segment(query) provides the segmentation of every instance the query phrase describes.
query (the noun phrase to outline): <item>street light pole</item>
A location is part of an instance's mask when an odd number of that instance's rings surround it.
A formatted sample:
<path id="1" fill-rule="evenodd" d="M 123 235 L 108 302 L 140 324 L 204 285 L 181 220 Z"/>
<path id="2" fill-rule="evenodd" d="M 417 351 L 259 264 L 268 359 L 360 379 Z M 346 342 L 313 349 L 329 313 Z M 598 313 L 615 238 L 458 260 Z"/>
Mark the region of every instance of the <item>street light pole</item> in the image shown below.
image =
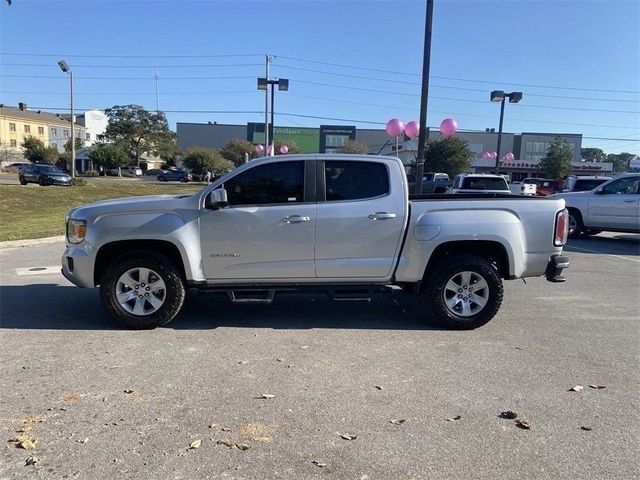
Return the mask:
<path id="1" fill-rule="evenodd" d="M 498 136 L 496 154 L 497 152 L 495 167 L 495 173 L 498 174 L 499 172 L 499 163 L 501 151 L 502 132 L 503 128 L 504 111 L 505 105 L 505 101 L 506 97 L 503 97 L 501 103 Z"/>
<path id="2" fill-rule="evenodd" d="M 272 142 L 274 145 L 274 150 L 275 148 L 275 131 L 274 114 L 275 96 L 274 98 L 275 85 L 277 82 L 268 81 L 271 91 L 271 106 L 270 104 L 271 112 L 270 110 L 271 118 L 271 127 L 273 130 L 274 136 L 273 134 Z M 275 155 L 275 153 L 272 149 L 272 155 Z"/>
<path id="3" fill-rule="evenodd" d="M 422 83 L 418 144 L 418 154 L 416 168 L 416 193 L 422 193 L 422 179 L 424 171 L 426 138 L 427 132 L 426 124 L 428 101 L 430 62 L 433 11 L 433 0 L 427 0 L 426 10 L 424 43 L 423 60 Z"/>
<path id="4" fill-rule="evenodd" d="M 74 101 L 73 78 L 73 73 L 65 60 L 61 60 L 57 62 L 59 66 L 64 73 L 68 73 L 70 77 L 70 93 L 71 133 L 71 174 L 72 178 L 75 178 L 75 157 L 74 116 Z"/>
<path id="5" fill-rule="evenodd" d="M 269 143 L 269 97 L 268 84 L 265 93 L 265 127 L 264 131 L 265 145 L 265 155 L 268 155 Z M 266 63 L 266 74 L 265 76 L 268 83 L 269 78 L 269 65 L 271 61 L 271 57 L 267 54 L 265 55 Z"/>

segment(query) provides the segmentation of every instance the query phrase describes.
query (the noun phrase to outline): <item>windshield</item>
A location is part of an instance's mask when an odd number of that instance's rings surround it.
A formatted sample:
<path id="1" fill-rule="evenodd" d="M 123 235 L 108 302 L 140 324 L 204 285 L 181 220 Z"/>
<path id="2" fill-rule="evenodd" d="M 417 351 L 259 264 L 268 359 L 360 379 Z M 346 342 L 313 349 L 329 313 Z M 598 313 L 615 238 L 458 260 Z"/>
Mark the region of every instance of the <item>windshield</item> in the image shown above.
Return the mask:
<path id="1" fill-rule="evenodd" d="M 466 177 L 463 181 L 462 187 L 460 187 L 464 189 L 481 190 L 509 190 L 504 179 L 505 178 L 483 177 Z"/>
<path id="2" fill-rule="evenodd" d="M 39 165 L 39 169 L 42 173 L 46 173 L 50 174 L 55 173 L 59 174 L 63 174 L 65 173 L 58 168 L 54 166 L 44 165 L 40 166 Z"/>

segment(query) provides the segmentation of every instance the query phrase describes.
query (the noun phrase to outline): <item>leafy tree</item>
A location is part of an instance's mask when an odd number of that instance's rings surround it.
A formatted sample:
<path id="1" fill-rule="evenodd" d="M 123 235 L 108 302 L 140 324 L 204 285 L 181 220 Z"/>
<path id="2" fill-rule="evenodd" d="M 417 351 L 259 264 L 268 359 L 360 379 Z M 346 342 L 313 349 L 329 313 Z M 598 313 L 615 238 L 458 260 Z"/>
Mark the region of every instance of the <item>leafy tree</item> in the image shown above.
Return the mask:
<path id="1" fill-rule="evenodd" d="M 64 154 L 65 159 L 70 160 L 71 158 L 71 139 L 70 139 L 64 144 L 65 156 Z M 84 147 L 84 142 L 85 141 L 80 138 L 76 138 L 75 141 L 75 147 L 76 153 L 81 149 Z"/>
<path id="2" fill-rule="evenodd" d="M 250 160 L 258 156 L 252 144 L 245 140 L 239 138 L 235 138 L 228 141 L 220 151 L 222 157 L 237 166 L 244 164 L 245 160 L 245 154 L 248 154 Z"/>
<path id="3" fill-rule="evenodd" d="M 204 147 L 190 147 L 185 153 L 185 155 L 182 161 L 184 165 L 198 175 L 202 174 L 208 170 L 214 175 L 218 175 L 231 169 L 233 166 L 232 162 L 224 158 L 218 150 Z"/>
<path id="4" fill-rule="evenodd" d="M 141 154 L 145 152 L 155 154 L 166 153 L 172 143 L 175 144 L 176 136 L 174 132 L 170 131 L 165 115 L 161 112 L 150 112 L 138 105 L 117 105 L 105 111 L 109 122 L 102 139 L 113 141 L 131 155 L 139 166 Z"/>
<path id="5" fill-rule="evenodd" d="M 339 153 L 352 154 L 369 154 L 370 150 L 369 146 L 365 143 L 349 139 L 339 150 L 338 149 Z"/>
<path id="6" fill-rule="evenodd" d="M 607 155 L 606 160 L 608 162 L 613 162 L 613 171 L 620 173 L 625 172 L 630 170 L 630 162 L 634 157 L 634 155 L 630 153 L 625 152 L 618 154 L 611 154 Z"/>
<path id="7" fill-rule="evenodd" d="M 130 160 L 129 157 L 125 151 L 117 145 L 104 143 L 98 143 L 93 146 L 89 154 L 89 157 L 96 165 L 101 166 L 105 169 L 118 169 L 118 175 L 121 176 L 121 167 L 128 165 Z"/>
<path id="8" fill-rule="evenodd" d="M 280 155 L 280 147 L 284 145 L 288 146 L 288 154 L 293 154 L 300 153 L 300 149 L 294 141 L 288 140 L 276 140 L 274 144 L 274 155 Z"/>
<path id="9" fill-rule="evenodd" d="M 56 147 L 48 146 L 50 147 L 45 146 L 44 142 L 32 136 L 31 136 L 24 139 L 20 146 L 24 149 L 23 156 L 33 163 L 44 163 L 53 165 L 59 160 L 60 156 Z"/>
<path id="10" fill-rule="evenodd" d="M 471 167 L 471 161 L 475 155 L 469 148 L 468 142 L 456 136 L 436 138 L 427 143 L 425 152 L 426 156 L 425 171 L 441 172 L 447 173 L 451 179 L 456 175 L 460 173 L 469 171 Z"/>
<path id="11" fill-rule="evenodd" d="M 602 149 L 596 148 L 581 148 L 581 158 L 586 161 L 591 162 L 602 162 L 606 160 L 606 155 Z"/>
<path id="12" fill-rule="evenodd" d="M 567 142 L 558 136 L 554 141 L 548 148 L 546 156 L 542 159 L 538 165 L 538 168 L 544 177 L 555 179 L 561 179 L 570 173 L 572 169 L 573 152 Z"/>

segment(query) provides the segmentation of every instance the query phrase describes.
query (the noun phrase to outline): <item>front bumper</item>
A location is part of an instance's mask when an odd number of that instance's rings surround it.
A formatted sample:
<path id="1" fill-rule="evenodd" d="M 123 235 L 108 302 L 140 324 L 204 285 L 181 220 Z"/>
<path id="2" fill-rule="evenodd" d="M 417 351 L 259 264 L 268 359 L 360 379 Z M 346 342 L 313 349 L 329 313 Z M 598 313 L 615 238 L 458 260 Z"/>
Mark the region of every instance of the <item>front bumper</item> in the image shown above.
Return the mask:
<path id="1" fill-rule="evenodd" d="M 73 246 L 67 245 L 61 259 L 62 269 L 63 276 L 72 283 L 79 287 L 86 288 L 94 288 L 94 256 L 92 255 L 93 249 L 90 245 L 85 244 L 84 246 Z"/>
<path id="2" fill-rule="evenodd" d="M 558 283 L 567 281 L 565 277 L 561 275 L 563 269 L 568 268 L 570 264 L 568 257 L 560 255 L 553 255 L 549 261 L 547 267 L 545 274 L 547 280 L 551 282 Z"/>
<path id="3" fill-rule="evenodd" d="M 57 185 L 70 186 L 72 183 L 71 179 L 55 178 L 53 178 L 49 177 L 46 181 L 52 185 Z"/>

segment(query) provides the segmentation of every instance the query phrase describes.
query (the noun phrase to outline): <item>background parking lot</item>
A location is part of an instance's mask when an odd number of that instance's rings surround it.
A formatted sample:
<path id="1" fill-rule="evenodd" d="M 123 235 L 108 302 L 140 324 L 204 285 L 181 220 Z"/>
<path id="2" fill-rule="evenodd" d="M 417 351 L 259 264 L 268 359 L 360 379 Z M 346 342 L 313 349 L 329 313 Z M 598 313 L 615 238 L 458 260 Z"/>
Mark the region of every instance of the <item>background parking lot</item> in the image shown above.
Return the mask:
<path id="1" fill-rule="evenodd" d="M 0 454 L 0 478 L 213 478 L 258 479 L 346 478 L 361 479 L 460 478 L 479 479 L 637 478 L 639 474 L 640 418 L 638 295 L 640 291 L 640 235 L 602 234 L 597 237 L 574 241 L 566 248 L 572 263 L 566 284 L 552 284 L 540 279 L 506 282 L 504 307 L 486 327 L 468 332 L 442 330 L 428 320 L 413 297 L 383 294 L 369 304 L 337 304 L 315 295 L 282 295 L 271 306 L 231 305 L 224 297 L 204 294 L 189 297 L 181 314 L 165 328 L 149 331 L 122 331 L 103 313 L 96 291 L 75 288 L 56 272 L 62 243 L 0 250 L 0 333 L 2 341 L 0 388 L 0 428 L 5 439 Z M 24 450 L 7 441 L 26 428 L 38 440 L 35 450 Z M 506 409 L 531 422 L 531 430 L 518 429 L 514 421 L 498 417 Z M 39 462 L 25 467 L 26 458 L 33 455 Z M 217 442 L 250 446 L 246 451 Z M 202 439 L 199 448 L 189 448 L 190 443 Z M 580 392 L 568 391 L 577 384 L 584 387 Z"/>

